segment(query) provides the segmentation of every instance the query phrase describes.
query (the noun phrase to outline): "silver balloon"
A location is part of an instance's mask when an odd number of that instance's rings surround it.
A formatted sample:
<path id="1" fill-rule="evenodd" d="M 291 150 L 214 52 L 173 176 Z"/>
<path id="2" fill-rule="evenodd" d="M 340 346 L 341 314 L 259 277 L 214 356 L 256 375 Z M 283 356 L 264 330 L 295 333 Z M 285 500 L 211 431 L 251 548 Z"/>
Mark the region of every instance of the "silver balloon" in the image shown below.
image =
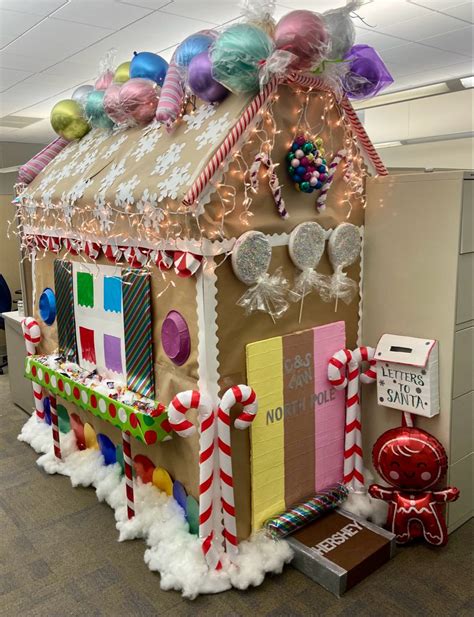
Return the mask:
<path id="1" fill-rule="evenodd" d="M 86 84 L 88 85 L 82 85 L 75 89 L 71 97 L 75 101 L 80 105 L 81 109 L 84 109 L 86 104 L 87 99 L 90 92 L 94 90 L 94 86 Z"/>
<path id="2" fill-rule="evenodd" d="M 346 6 L 326 12 L 323 16 L 326 28 L 330 36 L 330 44 L 328 58 L 333 60 L 338 59 L 342 59 L 355 42 L 356 32 L 350 16 L 351 11 L 355 11 L 363 3 L 356 0 L 352 0 Z"/>

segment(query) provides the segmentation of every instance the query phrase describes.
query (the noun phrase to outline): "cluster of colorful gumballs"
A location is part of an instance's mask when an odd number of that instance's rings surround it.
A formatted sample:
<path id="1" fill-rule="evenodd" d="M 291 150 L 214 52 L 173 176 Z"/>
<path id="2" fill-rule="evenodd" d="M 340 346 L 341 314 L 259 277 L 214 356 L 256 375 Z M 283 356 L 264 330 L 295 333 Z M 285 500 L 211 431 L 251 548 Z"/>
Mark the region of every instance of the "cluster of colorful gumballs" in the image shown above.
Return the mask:
<path id="1" fill-rule="evenodd" d="M 328 177 L 328 169 L 326 161 L 324 158 L 324 150 L 322 146 L 322 139 L 318 138 L 314 141 L 310 141 L 303 135 L 299 135 L 295 139 L 287 156 L 288 166 L 288 171 L 297 190 L 307 193 L 311 193 L 315 190 L 320 189 Z"/>

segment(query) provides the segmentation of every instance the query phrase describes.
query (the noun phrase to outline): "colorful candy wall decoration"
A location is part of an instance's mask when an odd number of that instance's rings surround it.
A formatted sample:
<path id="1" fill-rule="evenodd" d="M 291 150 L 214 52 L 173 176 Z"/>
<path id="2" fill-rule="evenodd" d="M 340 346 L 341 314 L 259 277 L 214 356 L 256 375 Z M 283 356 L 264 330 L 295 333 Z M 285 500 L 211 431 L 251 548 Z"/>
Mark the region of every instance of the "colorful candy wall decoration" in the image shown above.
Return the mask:
<path id="1" fill-rule="evenodd" d="M 328 170 L 322 144 L 322 139 L 318 138 L 313 141 L 303 135 L 299 135 L 295 139 L 287 156 L 288 168 L 288 172 L 293 182 L 296 189 L 305 193 L 310 193 L 321 188 L 326 180 L 328 174 Z"/>

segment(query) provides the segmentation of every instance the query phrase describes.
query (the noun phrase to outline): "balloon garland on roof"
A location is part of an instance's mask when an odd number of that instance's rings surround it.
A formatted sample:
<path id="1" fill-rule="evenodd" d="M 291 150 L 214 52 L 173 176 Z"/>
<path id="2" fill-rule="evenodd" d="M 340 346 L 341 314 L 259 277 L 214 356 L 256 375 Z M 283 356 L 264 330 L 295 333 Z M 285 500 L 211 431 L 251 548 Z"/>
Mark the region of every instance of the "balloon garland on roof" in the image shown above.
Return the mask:
<path id="1" fill-rule="evenodd" d="M 292 10 L 276 23 L 273 17 L 275 0 L 243 0 L 242 22 L 228 26 L 222 32 L 203 30 L 189 36 L 178 45 L 169 64 L 158 54 L 147 51 L 135 52 L 132 58 L 121 63 L 114 68 L 114 53 L 108 51 L 100 65 L 99 75 L 93 85 L 83 85 L 76 88 L 71 98 L 57 103 L 51 114 L 52 126 L 59 135 L 69 140 L 81 139 L 91 127 L 109 130 L 115 125 L 145 125 L 154 120 L 171 128 L 194 95 L 211 104 L 220 103 L 229 93 L 255 94 L 273 79 L 283 79 L 290 73 L 316 73 L 328 82 L 336 96 L 358 99 L 374 96 L 394 81 L 377 52 L 369 45 L 354 45 L 355 31 L 350 14 L 362 5 L 361 0 L 352 0 L 346 6 L 321 14 L 308 10 Z"/>

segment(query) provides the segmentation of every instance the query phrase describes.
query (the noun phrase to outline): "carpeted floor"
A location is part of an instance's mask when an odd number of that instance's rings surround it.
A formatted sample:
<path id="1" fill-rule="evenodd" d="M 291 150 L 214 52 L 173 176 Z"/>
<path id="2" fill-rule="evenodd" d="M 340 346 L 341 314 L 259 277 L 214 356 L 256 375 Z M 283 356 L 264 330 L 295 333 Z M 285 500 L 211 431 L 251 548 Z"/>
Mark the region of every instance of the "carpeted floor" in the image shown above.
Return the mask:
<path id="1" fill-rule="evenodd" d="M 344 616 L 452 616 L 461 617 L 474 614 L 471 561 L 473 521 L 452 534 L 448 548 L 436 550 L 421 545 L 401 550 L 393 560 L 339 600 L 289 566 L 281 576 L 268 577 L 260 587 L 243 592 L 232 590 L 216 596 L 202 596 L 193 601 L 184 600 L 178 593 L 160 591 L 158 576 L 147 569 L 143 561 L 144 543 L 140 540 L 118 544 L 112 509 L 98 502 L 92 489 L 72 489 L 68 478 L 46 475 L 35 466 L 36 455 L 28 446 L 17 441 L 16 437 L 27 416 L 10 402 L 7 376 L 0 376 L 0 615 L 7 617 L 136 617 L 167 615 L 178 617 L 188 615 L 210 616 L 297 617 L 305 615 Z"/>

